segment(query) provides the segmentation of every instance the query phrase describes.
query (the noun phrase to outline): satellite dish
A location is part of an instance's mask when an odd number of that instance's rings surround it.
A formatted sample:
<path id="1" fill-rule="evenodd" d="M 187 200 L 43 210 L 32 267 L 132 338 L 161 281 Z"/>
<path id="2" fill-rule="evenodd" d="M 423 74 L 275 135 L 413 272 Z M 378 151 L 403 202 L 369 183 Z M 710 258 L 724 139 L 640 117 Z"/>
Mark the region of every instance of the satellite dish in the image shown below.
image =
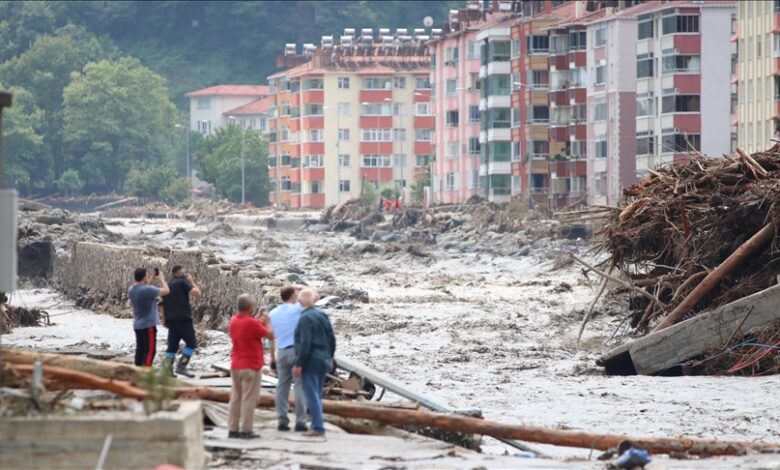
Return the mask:
<path id="1" fill-rule="evenodd" d="M 431 27 L 433 24 L 433 18 L 430 16 L 426 16 L 423 20 L 423 22 L 424 26 L 429 27 Z"/>

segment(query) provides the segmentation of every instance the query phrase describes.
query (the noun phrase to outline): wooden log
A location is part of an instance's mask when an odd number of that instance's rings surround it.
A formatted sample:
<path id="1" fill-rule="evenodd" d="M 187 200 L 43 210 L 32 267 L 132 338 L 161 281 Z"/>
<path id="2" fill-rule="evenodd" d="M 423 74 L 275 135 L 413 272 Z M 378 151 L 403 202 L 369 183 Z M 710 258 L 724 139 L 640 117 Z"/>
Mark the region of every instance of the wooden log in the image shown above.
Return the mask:
<path id="1" fill-rule="evenodd" d="M 599 434 L 575 431 L 569 431 L 533 426 L 508 424 L 460 415 L 439 413 L 422 410 L 395 409 L 387 407 L 351 402 L 323 400 L 323 412 L 347 418 L 367 419 L 387 425 L 404 425 L 423 426 L 467 434 L 480 434 L 495 437 L 564 446 L 604 450 L 618 447 L 621 443 L 628 441 L 653 453 L 681 452 L 696 455 L 739 455 L 751 450 L 780 450 L 780 445 L 755 442 L 740 442 L 682 438 L 634 438 L 622 435 Z M 44 375 L 48 378 L 73 384 L 80 387 L 106 390 L 128 397 L 138 399 L 146 398 L 147 392 L 127 383 L 98 377 L 89 373 L 52 366 L 44 366 Z M 176 390 L 176 395 L 181 398 L 196 398 L 224 403 L 229 402 L 230 391 L 205 388 L 185 388 Z M 32 374 L 33 365 L 7 365 L 5 370 Z M 256 406 L 265 407 L 274 407 L 274 398 L 270 395 L 260 395 Z"/>
<path id="2" fill-rule="evenodd" d="M 642 289 L 637 287 L 630 283 L 602 271 L 596 268 L 572 253 L 568 253 L 570 257 L 588 269 L 601 276 L 641 295 L 645 297 L 664 310 L 665 306 L 657 297 Z"/>
<path id="3" fill-rule="evenodd" d="M 762 167 L 756 160 L 741 148 L 737 148 L 736 150 L 742 160 L 757 173 L 762 176 L 767 176 L 768 174 L 767 170 Z"/>
<path id="4" fill-rule="evenodd" d="M 652 332 L 658 332 L 679 322 L 692 308 L 730 273 L 748 257 L 772 240 L 775 234 L 774 225 L 770 222 L 739 247 L 715 269 L 710 272 L 666 318 L 654 328 Z"/>
<path id="5" fill-rule="evenodd" d="M 81 357 L 29 351 L 20 349 L 2 347 L 0 351 L 3 362 L 15 364 L 33 364 L 37 361 L 41 361 L 44 365 L 68 368 L 86 372 L 99 377 L 136 383 L 141 369 L 132 365 Z"/>

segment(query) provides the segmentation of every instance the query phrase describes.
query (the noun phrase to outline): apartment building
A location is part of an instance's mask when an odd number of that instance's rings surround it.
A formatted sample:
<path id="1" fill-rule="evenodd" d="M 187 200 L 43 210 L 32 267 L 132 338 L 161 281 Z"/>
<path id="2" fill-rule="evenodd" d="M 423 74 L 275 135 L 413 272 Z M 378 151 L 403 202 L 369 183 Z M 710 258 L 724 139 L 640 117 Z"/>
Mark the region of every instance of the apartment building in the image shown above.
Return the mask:
<path id="1" fill-rule="evenodd" d="M 431 113 L 430 58 L 425 44 L 430 37 L 424 30 L 415 30 L 413 35 L 400 28 L 393 34 L 383 27 L 376 36 L 371 29 L 362 29 L 359 36 L 350 28 L 337 41 L 331 36 L 322 37 L 321 47 L 305 44 L 303 54 L 298 54 L 294 45 L 286 45 L 284 63 L 299 64 L 269 77 L 274 107 L 269 125 L 272 142 L 269 147 L 269 177 L 274 185 L 269 198 L 273 204 L 278 201 L 291 207 L 321 207 L 341 202 L 360 195 L 366 184 L 381 190 L 390 186 L 408 195 L 407 189 L 417 173 L 432 161 L 435 118 Z"/>
<path id="2" fill-rule="evenodd" d="M 217 129 L 231 124 L 230 116 L 234 116 L 233 123 L 237 125 L 242 124 L 240 120 L 235 121 L 240 112 L 247 112 L 243 107 L 253 103 L 258 112 L 262 106 L 258 101 L 269 95 L 269 87 L 264 85 L 218 85 L 190 92 L 185 95 L 190 99 L 190 129 L 207 135 L 212 133 Z M 243 127 L 249 127 L 262 130 L 261 124 L 264 124 L 263 113 L 252 115 L 242 114 L 244 120 Z"/>
<path id="3" fill-rule="evenodd" d="M 738 22 L 733 39 L 739 45 L 734 76 L 738 91 L 735 121 L 737 128 L 737 144 L 749 152 L 761 151 L 769 147 L 777 129 L 780 124 L 780 1 L 738 1 Z"/>

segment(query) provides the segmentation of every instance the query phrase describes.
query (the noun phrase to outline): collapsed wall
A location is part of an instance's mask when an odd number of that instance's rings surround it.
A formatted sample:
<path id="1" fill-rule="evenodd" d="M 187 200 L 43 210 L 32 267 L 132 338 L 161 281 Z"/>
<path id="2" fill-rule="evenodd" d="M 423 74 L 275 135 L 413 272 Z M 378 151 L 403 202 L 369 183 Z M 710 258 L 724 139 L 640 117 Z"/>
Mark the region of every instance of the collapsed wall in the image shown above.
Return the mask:
<path id="1" fill-rule="evenodd" d="M 192 302 L 193 315 L 196 322 L 208 328 L 225 328 L 234 309 L 237 296 L 243 293 L 251 294 L 260 304 L 277 302 L 278 287 L 282 285 L 282 281 L 271 277 L 268 273 L 257 270 L 241 270 L 238 266 L 221 262 L 211 255 L 204 255 L 200 252 L 164 249 L 153 249 L 86 242 L 72 242 L 65 253 L 58 256 L 54 264 L 54 284 L 81 307 L 110 313 L 116 316 L 131 316 L 126 290 L 133 283 L 133 269 L 143 267 L 152 272 L 155 266 L 168 276 L 171 266 L 182 265 L 187 272 L 191 273 L 205 294 Z"/>

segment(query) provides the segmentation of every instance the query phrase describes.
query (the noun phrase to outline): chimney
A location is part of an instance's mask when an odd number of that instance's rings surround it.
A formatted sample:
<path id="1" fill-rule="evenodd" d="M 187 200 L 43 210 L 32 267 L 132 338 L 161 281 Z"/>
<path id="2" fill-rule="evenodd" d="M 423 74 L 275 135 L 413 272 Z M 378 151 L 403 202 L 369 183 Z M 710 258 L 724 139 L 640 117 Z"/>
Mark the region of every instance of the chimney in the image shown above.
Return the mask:
<path id="1" fill-rule="evenodd" d="M 575 18 L 579 18 L 583 16 L 586 12 L 587 4 L 587 0 L 575 0 Z"/>

